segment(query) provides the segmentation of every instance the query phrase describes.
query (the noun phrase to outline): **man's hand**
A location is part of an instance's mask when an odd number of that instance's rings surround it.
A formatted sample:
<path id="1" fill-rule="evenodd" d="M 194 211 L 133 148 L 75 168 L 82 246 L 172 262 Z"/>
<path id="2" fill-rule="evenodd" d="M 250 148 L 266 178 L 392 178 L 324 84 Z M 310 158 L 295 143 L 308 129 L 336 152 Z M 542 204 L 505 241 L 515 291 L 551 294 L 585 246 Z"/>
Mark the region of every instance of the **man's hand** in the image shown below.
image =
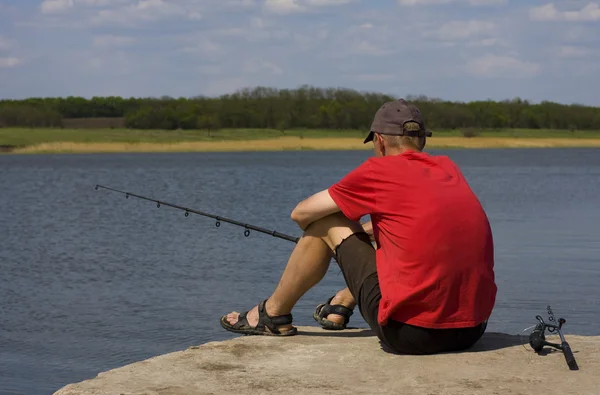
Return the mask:
<path id="1" fill-rule="evenodd" d="M 373 233 L 372 221 L 367 221 L 369 222 L 363 223 L 361 224 L 363 228 L 364 231 L 368 234 L 371 241 L 373 242 L 375 241 Z"/>
<path id="2" fill-rule="evenodd" d="M 313 222 L 327 216 L 340 211 L 340 209 L 330 196 L 328 190 L 323 190 L 306 199 L 298 204 L 291 214 L 292 220 L 298 224 L 303 231 Z"/>
<path id="3" fill-rule="evenodd" d="M 362 223 L 361 225 L 363 229 L 369 236 L 369 238 L 372 243 L 374 248 L 377 249 L 378 247 L 374 237 L 373 229 L 372 225 L 372 221 L 367 221 L 369 222 Z"/>

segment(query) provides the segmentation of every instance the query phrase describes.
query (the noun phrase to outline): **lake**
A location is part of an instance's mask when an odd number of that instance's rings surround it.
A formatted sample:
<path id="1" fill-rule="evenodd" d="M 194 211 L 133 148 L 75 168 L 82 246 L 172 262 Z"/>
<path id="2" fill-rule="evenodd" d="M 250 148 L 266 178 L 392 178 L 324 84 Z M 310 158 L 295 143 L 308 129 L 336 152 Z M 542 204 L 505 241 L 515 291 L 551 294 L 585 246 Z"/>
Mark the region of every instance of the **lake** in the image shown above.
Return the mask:
<path id="1" fill-rule="evenodd" d="M 97 373 L 155 356 L 208 342 L 229 339 L 236 335 L 222 330 L 218 321 L 221 315 L 250 308 L 272 292 L 295 244 L 255 232 L 245 237 L 243 228 L 225 223 L 216 228 L 214 220 L 176 210 L 93 187 L 100 184 L 181 205 L 300 237 L 300 231 L 288 216 L 299 201 L 331 185 L 372 154 L 368 151 L 330 152 L 306 151 L 296 152 L 0 156 L 0 394 L 50 394 L 67 384 L 94 377 Z M 557 316 L 566 317 L 565 334 L 600 335 L 600 292 L 597 286 L 600 275 L 600 149 L 491 149 L 487 150 L 430 150 L 434 154 L 447 154 L 459 164 L 488 213 L 494 231 L 498 298 L 488 330 L 517 334 L 536 323 L 537 313 L 546 318 L 546 307 L 549 303 Z M 333 262 L 325 279 L 302 298 L 293 313 L 296 325 L 317 325 L 311 317 L 315 307 L 344 286 L 343 278 Z M 367 326 L 357 313 L 351 318 L 351 326 Z"/>

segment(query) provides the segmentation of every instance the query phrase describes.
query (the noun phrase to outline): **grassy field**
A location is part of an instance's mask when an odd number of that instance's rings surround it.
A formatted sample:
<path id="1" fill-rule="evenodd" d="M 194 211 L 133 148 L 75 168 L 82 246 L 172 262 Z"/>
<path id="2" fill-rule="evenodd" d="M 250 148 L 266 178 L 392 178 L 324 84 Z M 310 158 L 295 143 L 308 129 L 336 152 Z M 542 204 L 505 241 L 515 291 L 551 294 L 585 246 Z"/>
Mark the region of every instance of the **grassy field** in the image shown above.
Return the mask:
<path id="1" fill-rule="evenodd" d="M 89 152 L 160 152 L 278 150 L 327 149 L 372 149 L 372 144 L 362 145 L 362 140 L 366 135 L 366 131 L 348 130 L 296 130 L 283 132 L 275 130 L 255 129 L 228 129 L 217 131 L 198 130 L 178 131 L 112 129 L 48 129 L 0 128 L 0 146 L 3 150 L 18 153 Z M 433 130 L 433 136 L 428 141 L 428 148 L 465 148 L 570 147 L 600 147 L 600 131 L 535 130 L 515 129 L 505 130 L 480 130 L 476 137 L 465 138 L 460 130 Z"/>

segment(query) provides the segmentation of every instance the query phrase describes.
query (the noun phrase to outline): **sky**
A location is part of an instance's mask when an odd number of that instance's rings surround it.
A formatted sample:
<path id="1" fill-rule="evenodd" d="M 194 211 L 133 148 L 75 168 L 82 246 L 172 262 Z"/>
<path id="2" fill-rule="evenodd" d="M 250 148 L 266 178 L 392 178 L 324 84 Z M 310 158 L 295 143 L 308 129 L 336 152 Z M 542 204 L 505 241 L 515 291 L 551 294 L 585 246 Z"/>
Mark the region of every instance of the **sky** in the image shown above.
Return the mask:
<path id="1" fill-rule="evenodd" d="M 54 97 L 77 96 L 171 97 L 215 96 L 250 87 L 296 88 L 304 84 L 319 87 L 337 87 L 389 94 L 397 98 L 418 95 L 456 101 L 521 99 L 600 106 L 600 1 L 556 0 L 121 0 L 0 0 L 0 98 Z"/>

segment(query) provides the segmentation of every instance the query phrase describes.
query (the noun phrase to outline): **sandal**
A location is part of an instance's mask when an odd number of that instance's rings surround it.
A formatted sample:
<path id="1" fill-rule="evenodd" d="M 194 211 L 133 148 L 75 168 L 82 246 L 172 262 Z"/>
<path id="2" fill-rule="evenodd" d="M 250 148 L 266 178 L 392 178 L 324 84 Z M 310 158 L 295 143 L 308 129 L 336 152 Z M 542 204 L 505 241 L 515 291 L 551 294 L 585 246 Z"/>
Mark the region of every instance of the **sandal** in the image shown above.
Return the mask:
<path id="1" fill-rule="evenodd" d="M 297 328 L 293 328 L 289 330 L 281 331 L 277 327 L 292 324 L 292 315 L 290 314 L 272 317 L 267 314 L 265 306 L 267 300 L 263 300 L 258 306 L 259 319 L 256 327 L 250 326 L 247 319 L 247 315 L 248 311 L 240 314 L 237 322 L 233 325 L 227 321 L 227 315 L 221 317 L 220 323 L 223 328 L 231 332 L 247 335 L 285 336 L 297 335 Z"/>
<path id="2" fill-rule="evenodd" d="M 334 296 L 329 298 L 325 304 L 319 304 L 316 309 L 313 317 L 324 329 L 333 330 L 341 330 L 345 329 L 354 311 L 342 305 L 332 305 L 330 304 Z M 344 324 L 338 324 L 324 318 L 330 314 L 336 314 L 344 316 Z"/>

